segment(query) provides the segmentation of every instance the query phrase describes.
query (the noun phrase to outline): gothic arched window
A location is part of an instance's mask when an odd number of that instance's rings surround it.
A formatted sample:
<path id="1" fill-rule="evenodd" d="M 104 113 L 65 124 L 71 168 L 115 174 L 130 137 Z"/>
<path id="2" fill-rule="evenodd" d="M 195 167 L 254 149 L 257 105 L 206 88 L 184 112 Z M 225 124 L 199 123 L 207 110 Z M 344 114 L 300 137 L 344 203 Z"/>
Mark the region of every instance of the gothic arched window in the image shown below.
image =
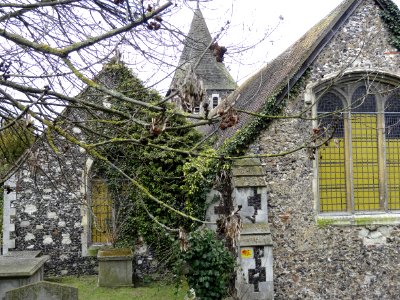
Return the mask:
<path id="1" fill-rule="evenodd" d="M 324 213 L 340 212 L 345 213 L 391 211 L 400 209 L 400 150 L 400 98 L 399 94 L 393 94 L 394 88 L 386 84 L 364 84 L 359 82 L 348 83 L 338 87 L 332 87 L 320 95 L 317 105 L 317 113 L 319 125 L 331 138 L 325 145 L 319 149 L 317 161 L 318 167 L 318 180 L 319 212 Z"/>
<path id="2" fill-rule="evenodd" d="M 320 149 L 319 154 L 319 163 L 318 167 L 319 181 L 319 202 L 321 211 L 341 211 L 345 210 L 347 206 L 346 197 L 346 184 L 345 161 L 344 136 L 344 120 L 343 116 L 344 106 L 343 101 L 338 93 L 328 92 L 321 96 L 318 102 L 317 108 L 319 121 L 319 126 L 324 132 L 326 137 L 331 137 L 326 146 Z"/>
<path id="3" fill-rule="evenodd" d="M 400 94 L 394 94 L 389 97 L 385 104 L 384 108 L 385 130 L 385 159 L 387 182 L 386 189 L 387 187 L 387 205 L 389 210 L 395 210 L 400 208 Z"/>

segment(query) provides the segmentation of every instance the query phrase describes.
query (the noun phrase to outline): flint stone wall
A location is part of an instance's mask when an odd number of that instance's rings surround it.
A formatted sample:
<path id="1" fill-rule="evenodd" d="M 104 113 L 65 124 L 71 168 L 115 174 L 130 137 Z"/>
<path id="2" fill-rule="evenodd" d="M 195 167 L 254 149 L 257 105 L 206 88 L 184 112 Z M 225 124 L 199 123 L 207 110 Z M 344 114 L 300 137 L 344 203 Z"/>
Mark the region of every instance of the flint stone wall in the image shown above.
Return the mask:
<path id="1" fill-rule="evenodd" d="M 82 256 L 82 235 L 83 231 L 81 209 L 85 202 L 85 194 L 82 190 L 83 167 L 87 157 L 82 149 L 71 145 L 61 138 L 54 138 L 54 142 L 61 154 L 59 157 L 44 141 L 39 141 L 32 150 L 30 157 L 17 174 L 16 189 L 16 199 L 10 204 L 16 212 L 12 222 L 15 230 L 12 234 L 15 241 L 15 250 L 41 250 L 43 254 L 49 255 L 50 259 L 45 265 L 45 275 L 92 274 L 96 271 L 96 259 Z"/>
<path id="2" fill-rule="evenodd" d="M 87 192 L 84 186 L 85 174 L 85 165 L 88 157 L 81 147 L 70 145 L 62 138 L 54 138 L 54 143 L 61 152 L 58 156 L 46 142 L 39 140 L 33 149 L 29 158 L 12 179 L 8 181 L 8 187 L 5 192 L 5 220 L 4 251 L 41 250 L 43 254 L 51 256 L 45 265 L 45 276 L 51 276 L 85 274 L 98 274 L 98 264 L 96 256 L 87 256 L 87 250 L 90 245 L 87 205 Z M 153 259 L 152 251 L 146 246 L 135 249 L 134 258 L 134 276 L 140 281 L 143 277 L 156 271 L 158 263 Z M 74 127 L 73 131 L 79 138 L 80 130 Z"/>
<path id="3" fill-rule="evenodd" d="M 400 227 L 396 225 L 388 226 L 373 225 L 357 226 L 331 226 L 319 227 L 316 222 L 315 202 L 312 185 L 314 168 L 305 151 L 301 151 L 279 158 L 263 159 L 269 192 L 268 197 L 268 211 L 274 248 L 274 277 L 275 299 L 396 299 L 400 293 L 400 271 L 398 267 L 400 262 Z M 388 34 L 379 16 L 379 10 L 373 1 L 363 1 L 353 15 L 322 52 L 311 67 L 311 74 L 307 84 L 316 83 L 327 75 L 349 68 L 369 70 L 374 68 L 389 72 L 399 73 L 399 56 L 384 55 L 388 51 L 396 51 L 388 42 Z M 259 136 L 252 148 L 259 148 L 262 153 L 276 152 L 294 148 L 304 142 L 311 136 L 313 122 L 299 119 L 290 119 L 283 121 L 275 122 Z M 289 100 L 286 111 L 290 115 L 305 110 L 304 91 L 296 99 Z"/>
<path id="4" fill-rule="evenodd" d="M 57 134 L 43 134 L 32 149 L 32 153 L 16 174 L 15 178 L 9 181 L 11 190 L 5 192 L 5 224 L 3 251 L 14 250 L 41 250 L 43 254 L 50 256 L 50 260 L 45 264 L 45 276 L 81 274 L 96 274 L 98 268 L 97 257 L 88 255 L 88 250 L 90 246 L 90 222 L 87 207 L 89 194 L 85 181 L 90 168 L 87 164 L 89 157 L 82 148 L 68 142 Z M 139 278 L 156 270 L 156 263 L 150 250 L 135 252 L 135 269 Z M 118 76 L 104 69 L 95 79 L 111 89 L 116 87 L 120 80 Z M 108 107 L 110 103 L 89 88 L 83 91 L 81 95 L 87 101 Z M 69 119 L 78 121 L 87 118 L 85 112 L 67 108 L 63 113 L 67 115 Z M 78 140 L 88 139 L 79 127 L 64 128 Z M 50 147 L 48 141 L 51 141 L 55 148 Z M 56 155 L 54 148 L 61 153 Z"/>

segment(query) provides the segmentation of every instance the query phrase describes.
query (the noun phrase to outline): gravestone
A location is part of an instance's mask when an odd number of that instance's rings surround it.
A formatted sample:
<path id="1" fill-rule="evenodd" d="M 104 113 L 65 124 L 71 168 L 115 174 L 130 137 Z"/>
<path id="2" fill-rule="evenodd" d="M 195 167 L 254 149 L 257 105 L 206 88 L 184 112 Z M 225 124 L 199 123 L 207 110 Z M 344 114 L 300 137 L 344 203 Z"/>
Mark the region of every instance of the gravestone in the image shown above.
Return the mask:
<path id="1" fill-rule="evenodd" d="M 5 254 L 4 253 L 4 257 L 24 258 L 36 258 L 41 256 L 41 250 L 24 250 L 22 251 L 10 251 Z"/>
<path id="2" fill-rule="evenodd" d="M 132 278 L 133 272 L 132 264 L 133 256 L 131 249 L 123 249 L 114 248 L 108 249 L 99 250 L 97 255 L 99 267 L 98 272 L 98 287 L 122 287 L 133 286 Z"/>
<path id="3" fill-rule="evenodd" d="M 5 300 L 78 300 L 78 289 L 76 288 L 60 284 L 43 281 L 31 284 L 15 289 L 6 292 Z"/>
<path id="4" fill-rule="evenodd" d="M 40 256 L 40 251 L 14 251 L 0 257 L 0 300 L 4 299 L 6 291 L 37 282 L 42 281 L 44 276 L 44 264 L 49 258 L 49 256 Z"/>

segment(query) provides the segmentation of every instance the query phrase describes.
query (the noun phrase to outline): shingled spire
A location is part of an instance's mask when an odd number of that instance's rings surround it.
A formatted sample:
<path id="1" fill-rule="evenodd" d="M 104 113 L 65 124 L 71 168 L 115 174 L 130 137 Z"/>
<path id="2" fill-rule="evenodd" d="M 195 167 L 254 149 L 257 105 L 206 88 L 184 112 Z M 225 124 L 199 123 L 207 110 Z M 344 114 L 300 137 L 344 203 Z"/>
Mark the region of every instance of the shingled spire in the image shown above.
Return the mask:
<path id="1" fill-rule="evenodd" d="M 213 51 L 209 49 L 212 41 L 212 38 L 200 9 L 197 8 L 194 13 L 190 29 L 188 34 L 184 42 L 184 46 L 176 72 L 172 81 L 170 90 L 176 90 L 176 84 L 184 79 L 189 69 L 191 68 L 197 77 L 202 80 L 211 108 L 215 106 L 218 101 L 234 90 L 237 86 L 235 82 L 222 62 L 217 62 L 216 58 L 213 54 Z M 200 103 L 196 103 L 198 106 Z"/>

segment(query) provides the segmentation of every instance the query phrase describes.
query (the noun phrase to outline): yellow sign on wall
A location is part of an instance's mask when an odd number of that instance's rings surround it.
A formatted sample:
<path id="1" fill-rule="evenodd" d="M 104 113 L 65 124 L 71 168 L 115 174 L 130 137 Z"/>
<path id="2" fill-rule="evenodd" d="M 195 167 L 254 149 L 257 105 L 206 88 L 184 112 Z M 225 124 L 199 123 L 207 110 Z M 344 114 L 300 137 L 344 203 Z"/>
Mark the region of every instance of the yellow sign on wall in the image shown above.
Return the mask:
<path id="1" fill-rule="evenodd" d="M 244 248 L 242 249 L 241 250 L 241 257 L 245 259 L 253 258 L 254 257 L 253 254 L 253 249 L 251 248 Z"/>

